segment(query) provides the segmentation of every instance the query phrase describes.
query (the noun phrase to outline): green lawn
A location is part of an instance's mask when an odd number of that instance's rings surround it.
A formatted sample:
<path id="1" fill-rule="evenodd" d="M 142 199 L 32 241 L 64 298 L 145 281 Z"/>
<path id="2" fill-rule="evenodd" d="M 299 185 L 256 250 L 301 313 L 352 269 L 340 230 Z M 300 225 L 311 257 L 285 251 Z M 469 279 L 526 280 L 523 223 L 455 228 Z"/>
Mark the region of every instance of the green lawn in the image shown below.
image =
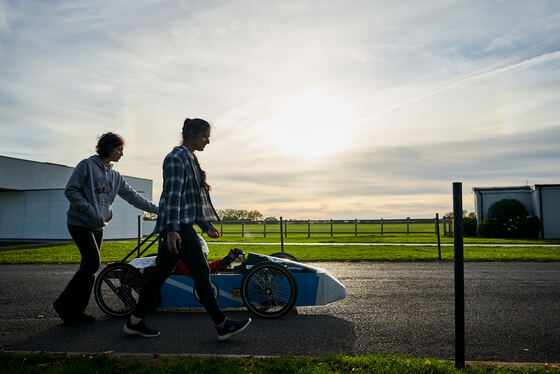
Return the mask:
<path id="1" fill-rule="evenodd" d="M 296 256 L 300 261 L 433 261 L 438 259 L 437 247 L 421 245 L 405 246 L 373 245 L 369 246 L 319 245 L 308 245 L 302 246 L 292 245 L 288 242 L 284 247 L 284 251 Z M 560 247 L 537 247 L 529 245 L 521 247 L 470 247 L 465 243 L 464 255 L 465 261 L 560 261 Z M 49 263 L 76 263 L 80 261 L 80 255 L 75 244 L 68 244 L 22 249 L 12 249 L 0 248 L 0 264 Z M 102 262 L 119 261 L 136 246 L 136 241 L 107 241 L 102 244 L 101 258 Z M 262 245 L 240 244 L 235 246 L 247 252 L 270 254 L 281 251 L 280 245 Z M 222 258 L 235 245 L 213 243 L 209 242 L 210 259 Z M 453 246 L 441 247 L 443 261 L 453 261 Z M 149 250 L 147 254 L 157 252 L 156 245 Z"/>
<path id="2" fill-rule="evenodd" d="M 453 362 L 444 361 L 428 358 L 416 358 L 408 356 L 370 354 L 361 356 L 331 355 L 320 357 L 298 357 L 288 356 L 273 358 L 252 358 L 197 357 L 189 356 L 183 357 L 139 356 L 115 356 L 110 353 L 94 355 L 83 354 L 79 355 L 51 354 L 16 354 L 0 352 L 1 372 L 18 374 L 39 373 L 209 373 L 318 373 L 378 373 L 382 374 L 405 373 L 439 373 L 443 374 L 460 373 L 491 373 L 500 374 L 543 373 L 558 372 L 558 366 L 549 364 L 531 365 L 501 365 L 490 363 L 472 363 L 462 370 L 455 369 Z"/>
<path id="3" fill-rule="evenodd" d="M 363 234 L 356 236 L 352 234 L 338 234 L 331 236 L 328 234 L 316 234 L 308 238 L 306 234 L 300 234 L 292 233 L 283 238 L 284 243 L 294 242 L 313 243 L 424 243 L 437 244 L 437 235 L 430 233 L 419 233 L 406 235 L 406 233 L 376 234 Z M 496 238 L 464 237 L 464 243 L 469 244 L 528 244 L 560 244 L 560 239 L 512 239 Z M 211 239 L 205 236 L 205 240 L 209 242 L 256 242 L 279 243 L 281 239 L 279 234 L 271 234 L 264 237 L 262 235 L 246 234 L 243 236 L 231 234 L 226 234 L 217 239 Z M 440 243 L 453 243 L 453 236 L 448 236 L 440 235 Z"/>

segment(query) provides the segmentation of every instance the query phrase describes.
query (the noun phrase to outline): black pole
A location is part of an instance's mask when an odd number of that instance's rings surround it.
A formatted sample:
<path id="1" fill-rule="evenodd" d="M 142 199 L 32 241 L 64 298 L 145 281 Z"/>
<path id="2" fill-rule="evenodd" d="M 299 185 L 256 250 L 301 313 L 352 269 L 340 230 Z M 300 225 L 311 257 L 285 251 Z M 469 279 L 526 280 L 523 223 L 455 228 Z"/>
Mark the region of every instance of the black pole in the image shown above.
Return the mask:
<path id="1" fill-rule="evenodd" d="M 281 250 L 282 254 L 284 252 L 283 239 L 283 228 L 282 217 L 280 217 L 280 230 L 281 246 Z"/>
<path id="2" fill-rule="evenodd" d="M 141 233 L 141 217 L 142 216 L 138 215 L 138 248 L 138 256 L 140 256 L 140 251 Z"/>
<path id="3" fill-rule="evenodd" d="M 438 260 L 441 261 L 441 245 L 440 238 L 439 219 L 439 215 L 440 214 L 436 213 L 435 224 L 436 222 L 436 228 L 435 226 L 436 231 L 438 248 Z"/>
<path id="4" fill-rule="evenodd" d="M 464 292 L 464 264 L 463 241 L 463 226 L 462 187 L 462 182 L 453 182 L 453 218 L 454 240 L 454 263 L 455 297 L 455 333 L 456 337 L 455 346 L 455 367 L 459 369 L 465 368 L 465 343 Z"/>

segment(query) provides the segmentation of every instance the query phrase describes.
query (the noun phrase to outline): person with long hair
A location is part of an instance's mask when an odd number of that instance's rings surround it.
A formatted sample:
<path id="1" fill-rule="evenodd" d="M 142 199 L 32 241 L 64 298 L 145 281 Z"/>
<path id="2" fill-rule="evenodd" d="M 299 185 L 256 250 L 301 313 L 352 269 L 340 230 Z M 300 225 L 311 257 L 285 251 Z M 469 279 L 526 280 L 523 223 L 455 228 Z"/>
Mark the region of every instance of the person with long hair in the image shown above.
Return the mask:
<path id="1" fill-rule="evenodd" d="M 53 306 L 58 315 L 66 324 L 91 323 L 95 321 L 95 317 L 84 313 L 89 301 L 95 279 L 94 275 L 100 266 L 100 252 L 103 236 L 103 230 L 113 216 L 112 206 L 117 194 L 129 203 L 139 209 L 152 213 L 157 213 L 158 207 L 146 199 L 133 189 L 119 173 L 112 168 L 112 162 L 118 162 L 123 155 L 125 141 L 120 135 L 109 132 L 100 136 L 96 148 L 97 154 L 83 160 L 76 166 L 67 183 L 65 190 L 65 195 L 70 203 L 67 215 L 67 224 L 69 232 L 81 254 L 81 263 L 79 268 L 59 297 L 54 301 Z"/>
<path id="2" fill-rule="evenodd" d="M 197 225 L 211 238 L 218 238 L 220 234 L 212 223 L 220 220 L 211 202 L 209 192 L 211 188 L 207 181 L 207 174 L 201 167 L 195 152 L 202 152 L 210 140 L 211 125 L 206 121 L 198 118 L 192 119 L 187 118 L 183 123 L 181 145 L 175 147 L 165 158 L 163 164 L 163 190 L 161 195 L 155 231 L 159 233 L 160 237 L 158 256 L 156 260 L 156 268 L 144 288 L 135 309 L 123 328 L 126 333 L 139 335 L 145 337 L 156 337 L 161 333 L 145 324 L 145 315 L 163 284 L 179 261 L 183 262 L 191 272 L 200 301 L 210 316 L 216 327 L 219 340 L 226 340 L 245 329 L 250 323 L 252 319 L 234 320 L 226 317 L 219 307 L 211 286 L 210 271 L 198 237 L 193 225 Z"/>

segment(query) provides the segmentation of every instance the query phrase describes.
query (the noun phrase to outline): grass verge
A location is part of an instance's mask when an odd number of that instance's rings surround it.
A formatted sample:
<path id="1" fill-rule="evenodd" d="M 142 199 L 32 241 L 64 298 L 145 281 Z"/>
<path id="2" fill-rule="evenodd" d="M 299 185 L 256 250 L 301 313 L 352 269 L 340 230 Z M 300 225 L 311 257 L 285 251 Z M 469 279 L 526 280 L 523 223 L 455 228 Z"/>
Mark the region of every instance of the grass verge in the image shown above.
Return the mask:
<path id="1" fill-rule="evenodd" d="M 452 362 L 393 355 L 380 355 L 348 356 L 340 354 L 315 358 L 309 357 L 247 358 L 204 357 L 186 356 L 165 357 L 157 355 L 151 357 L 141 356 L 116 356 L 109 353 L 92 355 L 86 354 L 77 355 L 57 354 L 20 354 L 0 352 L 1 372 L 12 373 L 113 373 L 217 373 L 369 373 L 497 373 L 543 373 L 558 372 L 558 366 L 549 364 L 537 365 L 503 365 L 487 363 L 478 363 L 468 364 L 464 370 L 457 370 Z"/>
<path id="2" fill-rule="evenodd" d="M 394 246 L 374 245 L 370 246 L 316 245 L 297 246 L 286 243 L 284 251 L 293 255 L 300 261 L 400 261 L 404 262 L 417 261 L 434 261 L 438 259 L 438 251 L 436 246 Z M 500 261 L 549 262 L 560 261 L 560 247 L 517 247 L 470 247 L 465 243 L 464 252 L 465 261 Z M 0 264 L 63 263 L 79 263 L 81 257 L 74 243 L 22 249 L 0 249 Z M 101 262 L 112 262 L 122 260 L 136 245 L 136 241 L 112 241 L 103 243 L 101 253 Z M 270 254 L 281 251 L 280 245 L 254 245 L 241 244 L 235 245 L 247 253 L 252 252 Z M 225 256 L 233 245 L 217 244 L 209 243 L 210 251 L 210 259 L 216 259 Z M 453 246 L 441 247 L 442 261 L 453 261 Z M 158 252 L 154 245 L 146 254 Z"/>
<path id="3" fill-rule="evenodd" d="M 284 243 L 296 242 L 311 243 L 428 243 L 433 244 L 437 243 L 437 236 L 432 233 L 415 233 L 411 234 L 401 233 L 390 233 L 382 235 L 378 234 L 361 234 L 357 236 L 352 234 L 338 234 L 331 236 L 328 234 L 315 234 L 308 238 L 307 234 L 295 233 L 290 233 L 284 239 Z M 469 244 L 524 244 L 528 245 L 535 244 L 560 244 L 560 239 L 516 239 L 494 238 L 470 237 L 464 237 L 464 243 Z M 280 243 L 280 238 L 279 234 L 270 234 L 266 236 L 254 234 L 247 234 L 242 237 L 241 235 L 224 235 L 217 239 L 204 238 L 209 242 L 255 242 Z M 440 236 L 441 243 L 453 243 L 453 236 Z"/>

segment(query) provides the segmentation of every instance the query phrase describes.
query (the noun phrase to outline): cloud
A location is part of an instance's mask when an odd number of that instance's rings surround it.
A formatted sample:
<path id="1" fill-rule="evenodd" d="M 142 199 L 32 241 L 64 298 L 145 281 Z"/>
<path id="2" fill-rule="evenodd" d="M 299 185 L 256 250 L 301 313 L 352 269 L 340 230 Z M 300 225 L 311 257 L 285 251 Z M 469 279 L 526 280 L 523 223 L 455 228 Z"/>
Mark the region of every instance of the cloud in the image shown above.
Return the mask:
<path id="1" fill-rule="evenodd" d="M 116 167 L 121 173 L 154 179 L 155 200 L 161 188 L 161 161 L 178 141 L 184 116 L 204 117 L 214 123 L 211 146 L 199 156 L 214 188 L 214 200 L 220 208 L 258 209 L 268 215 L 347 218 L 357 214 L 364 218 L 412 215 L 431 216 L 434 210 L 448 210 L 450 182 L 463 179 L 466 185 L 521 183 L 528 178 L 545 184 L 553 181 L 558 155 L 551 141 L 557 139 L 559 111 L 557 101 L 560 78 L 560 4 L 549 2 L 480 2 L 441 1 L 389 3 L 381 1 L 274 2 L 266 6 L 250 1 L 228 2 L 123 1 L 91 0 L 0 2 L 0 147 L 4 155 L 72 165 L 91 154 L 98 135 L 111 129 L 127 138 L 125 156 Z"/>
<path id="2" fill-rule="evenodd" d="M 309 163 L 299 166 L 298 171 L 287 168 L 274 169 L 274 159 L 263 159 L 249 168 L 228 173 L 215 170 L 213 178 L 219 181 L 215 188 L 216 202 L 229 207 L 268 207 L 266 212 L 289 212 L 296 217 L 312 216 L 312 212 L 327 217 L 347 218 L 355 216 L 368 217 L 399 217 L 405 212 L 411 216 L 429 217 L 437 211 L 444 213 L 451 210 L 451 183 L 457 180 L 464 183 L 465 209 L 473 210 L 470 194 L 472 187 L 522 185 L 528 180 L 532 183 L 559 183 L 560 168 L 557 162 L 560 156 L 557 145 L 560 140 L 560 126 L 539 131 L 454 142 L 435 142 L 431 144 L 412 146 L 388 146 L 334 155 L 320 165 Z"/>

